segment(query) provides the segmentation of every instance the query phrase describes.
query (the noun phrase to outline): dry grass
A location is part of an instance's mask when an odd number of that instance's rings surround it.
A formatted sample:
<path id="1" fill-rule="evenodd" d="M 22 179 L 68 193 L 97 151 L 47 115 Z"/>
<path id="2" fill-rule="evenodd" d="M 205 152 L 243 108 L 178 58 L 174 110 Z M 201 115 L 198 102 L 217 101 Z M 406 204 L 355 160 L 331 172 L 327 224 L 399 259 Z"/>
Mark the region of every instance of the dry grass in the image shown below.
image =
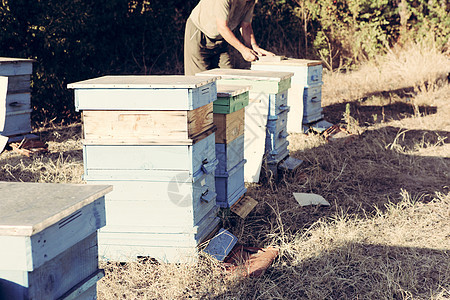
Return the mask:
<path id="1" fill-rule="evenodd" d="M 289 137 L 291 155 L 305 160 L 300 173 L 284 177 L 280 183 L 265 185 L 253 184 L 248 187 L 248 194 L 260 202 L 245 221 L 226 211 L 222 211 L 223 226 L 235 234 L 243 244 L 263 247 L 271 245 L 281 248 L 280 255 L 264 275 L 258 278 L 247 278 L 226 274 L 217 262 L 203 255 L 195 265 L 158 264 L 148 261 L 124 264 L 102 263 L 107 276 L 98 283 L 98 299 L 401 299 L 450 299 L 450 96 L 450 84 L 444 79 L 450 70 L 449 59 L 432 48 L 416 45 L 407 49 L 397 50 L 358 70 L 344 74 L 326 74 L 323 96 L 324 112 L 327 120 L 345 127 L 355 133 L 356 138 L 329 143 L 322 136 L 294 134 Z M 0 156 L 0 179 L 5 180 L 22 181 L 79 182 L 83 171 L 80 137 L 81 127 L 77 125 L 70 128 L 56 128 L 40 132 L 42 139 L 49 142 L 50 153 L 27 158 L 7 151 Z M 331 203 L 330 207 L 299 207 L 293 197 L 292 192 L 310 192 L 320 194 Z M 351 118 L 342 119 L 348 106 Z"/>

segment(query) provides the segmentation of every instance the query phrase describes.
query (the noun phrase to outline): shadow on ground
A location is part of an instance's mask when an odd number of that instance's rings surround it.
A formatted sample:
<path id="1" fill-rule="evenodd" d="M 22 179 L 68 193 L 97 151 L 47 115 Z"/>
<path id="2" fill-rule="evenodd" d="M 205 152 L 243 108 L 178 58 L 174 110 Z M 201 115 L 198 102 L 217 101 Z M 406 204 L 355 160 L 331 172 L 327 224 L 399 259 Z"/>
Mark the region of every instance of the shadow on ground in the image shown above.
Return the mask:
<path id="1" fill-rule="evenodd" d="M 242 299 L 433 299 L 438 295 L 444 298 L 450 297 L 449 286 L 450 275 L 448 265 L 449 251 L 411 247 L 403 247 L 369 244 L 363 244 L 351 242 L 331 250 L 323 252 L 315 257 L 297 260 L 284 253 L 279 258 L 263 277 L 254 279 L 243 279 L 234 285 L 227 287 L 227 292 L 211 299 L 230 299 L 230 297 Z"/>

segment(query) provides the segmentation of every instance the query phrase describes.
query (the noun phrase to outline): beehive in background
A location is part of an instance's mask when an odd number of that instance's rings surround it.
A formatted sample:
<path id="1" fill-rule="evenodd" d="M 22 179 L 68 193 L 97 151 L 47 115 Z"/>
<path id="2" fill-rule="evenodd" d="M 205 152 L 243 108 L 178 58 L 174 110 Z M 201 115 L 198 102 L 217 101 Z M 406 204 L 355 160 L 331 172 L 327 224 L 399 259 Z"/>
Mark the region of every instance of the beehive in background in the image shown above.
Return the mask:
<path id="1" fill-rule="evenodd" d="M 288 105 L 290 108 L 289 116 L 287 120 L 287 132 L 303 133 L 303 128 L 302 124 L 307 124 L 322 119 L 321 95 L 322 77 L 322 65 L 320 61 L 303 59 L 286 58 L 275 61 L 264 60 L 252 62 L 251 69 L 254 70 L 281 71 L 294 73 L 291 84 L 291 88 L 288 93 Z"/>
<path id="2" fill-rule="evenodd" d="M 214 172 L 218 163 L 215 154 L 215 127 L 213 121 L 213 101 L 217 100 L 216 77 L 201 78 L 193 76 L 107 76 L 68 85 L 75 90 L 75 106 L 83 114 L 84 158 L 84 179 L 89 183 L 105 183 L 114 185 L 114 191 L 106 197 L 107 226 L 99 232 L 99 251 L 102 258 L 127 262 L 139 256 L 147 256 L 166 262 L 183 262 L 196 258 L 198 245 L 218 226 Z"/>
<path id="3" fill-rule="evenodd" d="M 264 154 L 267 161 L 275 166 L 284 159 L 286 159 L 289 154 L 287 147 L 288 146 L 286 124 L 287 113 L 289 109 L 287 102 L 288 89 L 290 88 L 292 73 L 286 72 L 263 71 L 231 69 L 214 69 L 195 74 L 199 76 L 221 76 L 219 83 L 246 86 L 251 86 L 249 93 L 249 104 L 246 108 L 245 117 L 245 151 L 244 156 L 247 161 L 245 168 L 245 181 L 258 183 Z"/>
<path id="4" fill-rule="evenodd" d="M 0 299 L 97 299 L 96 282 L 105 275 L 98 267 L 97 230 L 105 224 L 105 204 L 104 195 L 112 190 L 111 186 L 97 186 L 64 184 L 0 182 L 0 246 Z"/>
<path id="5" fill-rule="evenodd" d="M 5 110 L 4 125 L 0 135 L 10 137 L 10 142 L 22 139 L 24 135 L 30 134 L 31 130 L 31 100 L 30 91 L 31 93 L 30 79 L 32 72 L 32 66 L 33 60 L 27 59 L 0 57 L 0 76 L 8 77 L 8 83 Z"/>
<path id="6" fill-rule="evenodd" d="M 214 102 L 214 123 L 217 127 L 216 136 L 216 155 L 219 163 L 215 173 L 217 200 L 218 205 L 222 207 L 231 207 L 240 198 L 244 195 L 246 191 L 244 177 L 244 163 L 245 165 L 244 153 L 245 107 L 249 104 L 249 87 L 218 84 L 217 91 L 217 95 L 218 99 Z"/>

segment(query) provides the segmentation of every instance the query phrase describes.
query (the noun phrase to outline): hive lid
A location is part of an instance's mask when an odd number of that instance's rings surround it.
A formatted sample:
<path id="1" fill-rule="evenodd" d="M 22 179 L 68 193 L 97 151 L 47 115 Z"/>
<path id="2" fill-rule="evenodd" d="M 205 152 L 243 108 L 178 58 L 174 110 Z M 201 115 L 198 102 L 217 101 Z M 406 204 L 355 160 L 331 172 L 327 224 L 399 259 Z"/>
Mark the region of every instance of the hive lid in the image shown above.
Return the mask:
<path id="1" fill-rule="evenodd" d="M 209 70 L 195 74 L 201 76 L 219 76 L 223 79 L 238 79 L 253 80 L 272 81 L 279 82 L 290 78 L 295 74 L 290 72 L 265 71 L 259 70 L 234 69 L 223 69 L 218 68 Z"/>
<path id="2" fill-rule="evenodd" d="M 185 88 L 197 88 L 218 80 L 217 76 L 202 77 L 177 75 L 126 75 L 124 76 L 105 76 L 69 84 L 67 87 L 76 89 L 80 88 L 85 89 L 92 89 L 105 88 L 109 89 L 152 88 L 164 89 Z"/>
<path id="3" fill-rule="evenodd" d="M 8 63 L 25 62 L 33 62 L 36 60 L 30 59 L 18 58 L 4 57 L 0 57 L 0 64 L 4 63 Z"/>
<path id="4" fill-rule="evenodd" d="M 244 93 L 250 90 L 251 86 L 231 85 L 229 84 L 217 83 L 217 96 L 220 97 L 231 97 L 239 95 Z"/>
<path id="5" fill-rule="evenodd" d="M 293 66 L 305 66 L 309 67 L 310 66 L 321 65 L 322 63 L 321 61 L 315 60 L 302 59 L 290 58 L 284 58 L 286 59 L 281 59 L 277 61 L 275 60 L 260 60 L 252 62 L 252 65 L 279 65 L 288 66 L 286 65 Z"/>
<path id="6" fill-rule="evenodd" d="M 0 182 L 0 193 L 1 197 L 0 206 L 0 235 L 17 236 L 30 236 L 50 226 L 96 200 L 112 190 L 112 186 L 100 185 L 68 184 L 33 183 L 13 182 Z"/>

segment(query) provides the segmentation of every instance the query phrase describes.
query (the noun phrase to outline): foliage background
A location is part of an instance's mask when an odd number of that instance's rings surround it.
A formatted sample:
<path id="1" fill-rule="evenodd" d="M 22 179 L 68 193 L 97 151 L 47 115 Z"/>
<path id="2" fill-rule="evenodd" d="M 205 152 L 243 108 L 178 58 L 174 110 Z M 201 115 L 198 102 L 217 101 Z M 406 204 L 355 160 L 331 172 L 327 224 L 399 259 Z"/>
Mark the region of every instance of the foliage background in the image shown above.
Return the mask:
<path id="1" fill-rule="evenodd" d="M 183 74 L 183 42 L 185 21 L 199 0 L 168 0 L 164 1 L 130 0 L 2 0 L 0 10 L 0 56 L 27 58 L 35 59 L 32 81 L 32 119 L 36 125 L 42 126 L 50 122 L 67 123 L 78 119 L 79 115 L 74 110 L 73 93 L 65 87 L 69 83 L 105 75 L 130 74 Z M 300 58 L 321 59 L 329 69 L 342 69 L 356 66 L 361 62 L 387 51 L 395 45 L 401 45 L 410 41 L 424 40 L 438 45 L 442 51 L 448 51 L 450 30 L 450 4 L 443 0 L 259 0 L 253 22 L 255 34 L 261 46 L 282 55 Z"/>

